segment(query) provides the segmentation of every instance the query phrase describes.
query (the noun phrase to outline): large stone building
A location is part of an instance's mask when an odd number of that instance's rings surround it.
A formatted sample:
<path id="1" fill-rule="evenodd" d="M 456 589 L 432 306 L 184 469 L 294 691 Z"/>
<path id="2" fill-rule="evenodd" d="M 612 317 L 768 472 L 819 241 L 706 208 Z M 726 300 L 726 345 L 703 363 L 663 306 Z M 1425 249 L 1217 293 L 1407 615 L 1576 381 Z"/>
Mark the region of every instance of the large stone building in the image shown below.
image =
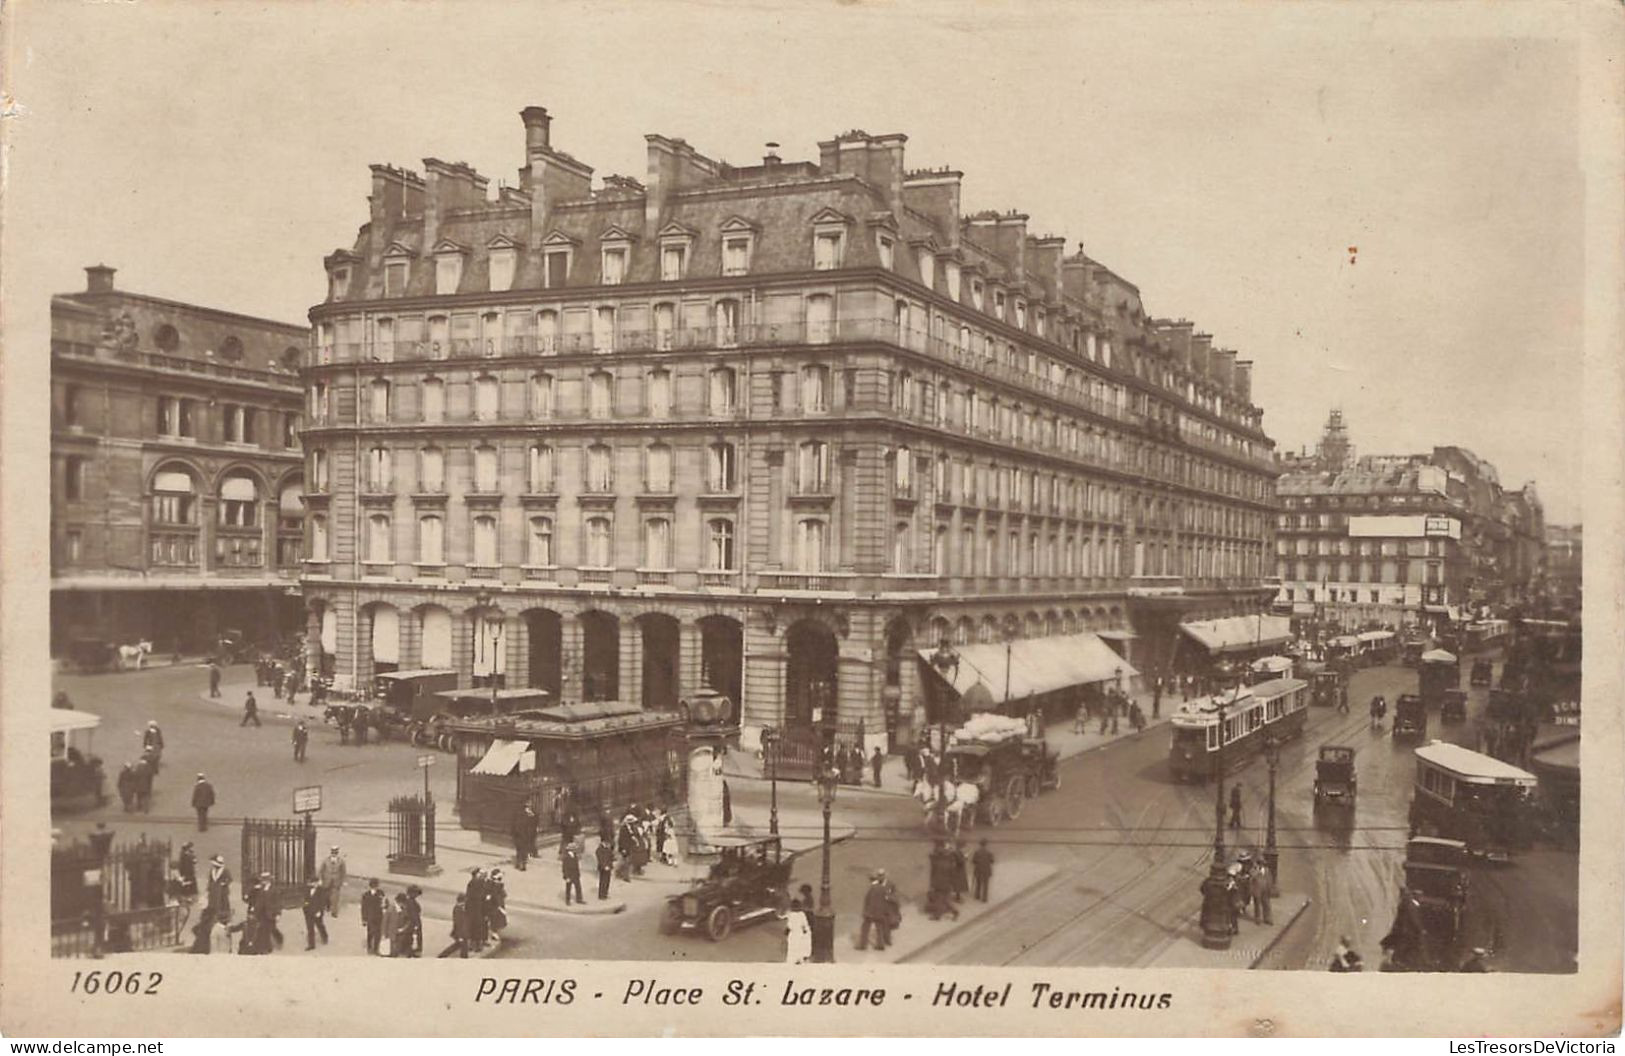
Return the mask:
<path id="1" fill-rule="evenodd" d="M 52 297 L 51 387 L 52 649 L 59 654 L 77 639 L 152 641 L 160 651 L 212 649 L 221 630 L 236 629 L 255 639 L 301 629 L 297 588 L 303 535 L 302 462 L 298 440 L 303 399 L 296 372 L 308 337 L 306 328 L 115 289 L 113 267 L 89 267 L 87 290 Z"/>
<path id="2" fill-rule="evenodd" d="M 1245 363 L 1187 323 L 1149 319 L 1134 286 L 1055 237 L 1033 235 L 1020 212 L 960 214 L 961 172 L 905 168 L 905 136 L 848 132 L 820 145 L 820 161 L 729 166 L 677 139 L 648 135 L 645 179 L 608 175 L 595 190 L 590 167 L 553 146 L 546 110 L 523 111 L 525 161 L 517 186 L 498 189 L 466 165 L 426 158 L 423 173 L 373 166 L 370 216 L 353 245 L 326 258 L 330 296 L 312 312 L 314 350 L 308 365 L 310 543 L 304 580 L 312 637 L 340 678 L 364 679 L 383 667 L 453 666 L 469 680 L 541 685 L 570 699 L 619 697 L 662 708 L 708 684 L 742 701 L 747 745 L 763 725 L 806 726 L 817 713 L 876 740 L 913 737 L 923 696 L 918 654 L 938 646 L 1104 632 L 1133 664 L 1156 664 L 1171 652 L 1179 618 L 1257 611 L 1273 592 L 1262 580 L 1275 470 Z"/>
<path id="3" fill-rule="evenodd" d="M 1547 592 L 1550 603 L 1559 609 L 1578 615 L 1581 609 L 1583 568 L 1583 533 L 1581 525 L 1547 525 L 1545 532 Z"/>
<path id="4" fill-rule="evenodd" d="M 1316 454 L 1285 459 L 1277 488 L 1281 506 L 1276 538 L 1277 609 L 1341 629 L 1372 625 L 1436 627 L 1468 618 L 1482 610 L 1507 611 L 1538 594 L 1543 574 L 1542 507 L 1531 483 L 1516 491 L 1502 489 L 1494 467 L 1461 447 L 1439 446 L 1429 454 L 1355 457 L 1340 411 L 1332 410 Z"/>

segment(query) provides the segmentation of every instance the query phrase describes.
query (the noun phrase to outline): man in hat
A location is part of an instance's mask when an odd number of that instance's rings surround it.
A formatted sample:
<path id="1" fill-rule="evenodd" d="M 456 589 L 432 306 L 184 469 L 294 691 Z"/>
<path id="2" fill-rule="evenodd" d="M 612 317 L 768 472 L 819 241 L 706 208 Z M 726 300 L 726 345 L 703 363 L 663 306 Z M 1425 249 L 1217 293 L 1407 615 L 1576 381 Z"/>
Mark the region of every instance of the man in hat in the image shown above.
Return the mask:
<path id="1" fill-rule="evenodd" d="M 360 898 L 360 914 L 366 931 L 366 950 L 369 954 L 378 955 L 380 948 L 380 940 L 384 919 L 386 897 L 380 886 L 380 882 L 376 877 L 369 880 L 367 889 Z"/>
<path id="2" fill-rule="evenodd" d="M 1250 874 L 1250 893 L 1254 911 L 1255 924 L 1273 924 L 1271 911 L 1272 879 L 1267 863 L 1260 860 L 1255 862 Z"/>
<path id="3" fill-rule="evenodd" d="M 468 924 L 467 897 L 465 893 L 458 893 L 452 912 L 451 929 L 451 943 L 437 957 L 444 958 L 455 956 L 467 959 L 470 946 Z"/>
<path id="4" fill-rule="evenodd" d="M 1229 823 L 1230 828 L 1239 830 L 1243 827 L 1242 814 L 1242 795 L 1239 783 L 1232 785 L 1229 800 L 1229 808 L 1230 812 Z"/>
<path id="5" fill-rule="evenodd" d="M 205 773 L 200 772 L 196 774 L 196 779 L 191 798 L 191 804 L 196 812 L 198 832 L 207 831 L 208 827 L 208 814 L 216 800 L 215 792 L 211 784 L 206 778 Z"/>
<path id="6" fill-rule="evenodd" d="M 163 735 L 156 721 L 150 719 L 143 734 L 143 749 L 150 757 L 156 766 L 165 746 Z"/>
<path id="7" fill-rule="evenodd" d="M 989 848 L 987 838 L 979 840 L 978 848 L 972 857 L 973 896 L 976 900 L 987 902 L 989 886 L 994 863 L 994 856 Z"/>
<path id="8" fill-rule="evenodd" d="M 329 942 L 324 920 L 324 914 L 327 902 L 327 895 L 320 883 L 313 879 L 307 883 L 303 899 L 302 907 L 307 933 L 307 951 L 315 949 L 316 943 L 316 935 L 320 934 L 322 945 Z"/>
<path id="9" fill-rule="evenodd" d="M 954 901 L 962 902 L 965 895 L 969 890 L 969 884 L 967 874 L 967 859 L 965 854 L 963 841 L 957 839 L 953 841 L 950 860 L 952 867 L 950 875 L 952 893 Z"/>
<path id="10" fill-rule="evenodd" d="M 871 928 L 875 931 L 877 949 L 884 950 L 890 943 L 890 906 L 887 897 L 885 869 L 876 869 L 871 876 L 871 882 L 865 893 L 862 911 L 862 922 L 857 949 L 867 949 Z"/>
<path id="11" fill-rule="evenodd" d="M 585 904 L 581 883 L 580 860 L 574 843 L 565 843 L 561 849 L 561 865 L 564 884 L 564 900 L 566 906 L 572 905 L 572 895 L 575 903 Z"/>
<path id="12" fill-rule="evenodd" d="M 195 897 L 198 893 L 197 864 L 194 847 L 191 842 L 184 842 L 180 849 L 176 866 L 176 871 L 180 879 L 182 894 L 187 897 Z"/>
<path id="13" fill-rule="evenodd" d="M 1232 862 L 1228 867 L 1226 873 L 1226 888 L 1229 930 L 1232 935 L 1239 934 L 1239 920 L 1244 904 L 1242 868 L 1240 863 Z"/>
<path id="14" fill-rule="evenodd" d="M 329 856 L 319 866 L 317 875 L 321 886 L 326 893 L 328 911 L 336 918 L 339 910 L 343 884 L 347 874 L 346 861 L 340 854 L 340 847 L 335 845 L 330 848 Z"/>
<path id="15" fill-rule="evenodd" d="M 253 693 L 249 690 L 244 703 L 244 713 L 239 725 L 243 727 L 251 723 L 258 729 L 262 724 L 258 716 L 258 705 Z"/>
<path id="16" fill-rule="evenodd" d="M 512 833 L 515 847 L 515 867 L 522 871 L 526 870 L 529 858 L 535 855 L 535 842 L 539 820 L 530 801 L 526 799 L 514 820 Z M 567 843 L 571 841 L 561 841 Z"/>
<path id="17" fill-rule="evenodd" d="M 292 733 L 293 756 L 295 761 L 301 763 L 305 761 L 309 736 L 309 732 L 303 720 L 297 721 Z"/>
<path id="18" fill-rule="evenodd" d="M 217 661 L 211 659 L 208 664 L 208 674 L 209 694 L 210 698 L 220 698 L 221 669 Z"/>
<path id="19" fill-rule="evenodd" d="M 608 840 L 600 836 L 595 851 L 595 859 L 597 867 L 598 883 L 598 900 L 603 901 L 608 899 L 615 858 L 614 852 Z"/>

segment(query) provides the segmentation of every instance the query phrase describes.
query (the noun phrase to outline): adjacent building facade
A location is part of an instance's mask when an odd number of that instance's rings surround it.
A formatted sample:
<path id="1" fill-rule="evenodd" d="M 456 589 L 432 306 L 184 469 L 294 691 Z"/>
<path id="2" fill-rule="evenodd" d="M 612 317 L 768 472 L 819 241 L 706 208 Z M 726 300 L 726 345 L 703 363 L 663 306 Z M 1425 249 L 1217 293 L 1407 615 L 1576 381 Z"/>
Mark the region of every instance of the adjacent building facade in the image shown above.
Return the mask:
<path id="1" fill-rule="evenodd" d="M 85 291 L 52 297 L 51 365 L 52 650 L 59 655 L 76 640 L 151 641 L 160 652 L 212 649 L 222 631 L 234 628 L 255 639 L 302 628 L 296 589 L 303 547 L 302 464 L 298 438 L 303 401 L 297 373 L 308 337 L 306 328 L 119 290 L 111 267 L 90 267 Z"/>
<path id="2" fill-rule="evenodd" d="M 1275 467 L 1245 363 L 1187 323 L 1148 318 L 1134 286 L 1058 238 L 1031 234 L 1022 213 L 960 214 L 961 172 L 907 170 L 903 135 L 844 134 L 820 145 L 820 161 L 733 166 L 706 157 L 680 139 L 648 135 L 645 178 L 604 177 L 552 145 L 547 111 L 523 111 L 525 162 L 517 185 L 489 196 L 487 179 L 465 165 L 426 159 L 422 173 L 374 165 L 370 216 L 353 245 L 326 258 L 330 296 L 315 309 L 306 381 L 309 521 L 304 583 L 311 641 L 338 678 L 362 680 L 387 667 L 453 667 L 472 681 L 542 686 L 568 699 L 625 699 L 658 709 L 707 686 L 741 700 L 747 745 L 762 727 L 861 723 L 869 743 L 908 743 L 921 721 L 921 649 L 1099 631 L 1142 667 L 1171 653 L 1179 619 L 1258 611 L 1275 591 L 1264 584 Z"/>
<path id="3" fill-rule="evenodd" d="M 1577 615 L 1581 610 L 1583 562 L 1583 534 L 1581 525 L 1547 525 L 1545 538 L 1548 597 L 1554 606 Z"/>
<path id="4" fill-rule="evenodd" d="M 1275 543 L 1276 573 L 1280 580 L 1276 609 L 1336 629 L 1355 629 L 1371 625 L 1435 627 L 1464 619 L 1488 607 L 1501 612 L 1530 600 L 1544 590 L 1542 507 L 1531 483 L 1514 492 L 1501 487 L 1494 467 L 1461 447 L 1436 446 L 1430 454 L 1355 456 L 1340 411 L 1333 410 L 1315 455 L 1286 459 L 1277 486 L 1281 507 Z"/>

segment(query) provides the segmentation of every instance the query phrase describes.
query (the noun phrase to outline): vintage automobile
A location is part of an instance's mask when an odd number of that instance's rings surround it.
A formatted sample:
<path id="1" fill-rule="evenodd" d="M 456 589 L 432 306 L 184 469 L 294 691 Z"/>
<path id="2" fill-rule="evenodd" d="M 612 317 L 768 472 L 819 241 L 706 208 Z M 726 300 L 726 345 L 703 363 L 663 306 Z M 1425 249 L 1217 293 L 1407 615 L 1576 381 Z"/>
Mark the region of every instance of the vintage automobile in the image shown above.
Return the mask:
<path id="1" fill-rule="evenodd" d="M 426 717 L 414 720 L 410 727 L 412 743 L 436 747 L 444 751 L 456 752 L 457 733 L 450 727 L 457 722 L 473 718 L 510 715 L 519 712 L 544 708 L 555 702 L 547 691 L 537 688 L 511 688 L 492 690 L 486 686 L 463 689 L 442 690 L 431 693 Z"/>
<path id="2" fill-rule="evenodd" d="M 735 927 L 775 916 L 788 902 L 787 890 L 794 856 L 785 855 L 778 836 L 756 839 L 713 837 L 711 843 L 720 846 L 720 855 L 704 879 L 695 881 L 688 891 L 669 897 L 659 927 L 664 935 L 697 930 L 714 942 L 725 940 Z"/>
<path id="3" fill-rule="evenodd" d="M 1395 705 L 1392 735 L 1395 739 L 1406 738 L 1420 741 L 1426 738 L 1428 721 L 1427 710 L 1422 698 L 1414 694 L 1403 694 L 1398 699 Z"/>
<path id="4" fill-rule="evenodd" d="M 1348 689 L 1348 677 L 1342 670 L 1335 668 L 1327 668 L 1313 673 L 1312 677 L 1311 700 L 1316 706 L 1335 707 L 1347 701 Z"/>
<path id="5" fill-rule="evenodd" d="M 1401 662 L 1406 666 L 1416 667 L 1420 662 L 1421 655 L 1428 649 L 1428 640 L 1424 638 L 1408 637 L 1403 642 L 1401 648 Z"/>
<path id="6" fill-rule="evenodd" d="M 1488 659 L 1479 659 L 1474 661 L 1470 673 L 1469 684 L 1474 687 L 1483 686 L 1487 687 L 1493 685 L 1493 662 Z"/>
<path id="7" fill-rule="evenodd" d="M 352 730 L 364 723 L 370 736 L 380 740 L 388 739 L 392 731 L 399 731 L 404 738 L 407 725 L 397 713 L 377 702 L 363 700 L 359 701 L 336 701 L 328 703 L 324 708 L 323 719 L 325 723 Z"/>
<path id="8" fill-rule="evenodd" d="M 1465 721 L 1467 717 L 1467 693 L 1460 690 L 1447 690 L 1442 694 L 1441 713 L 1441 721 L 1445 723 L 1457 723 Z"/>
<path id="9" fill-rule="evenodd" d="M 1357 791 L 1357 781 L 1354 762 L 1355 749 L 1347 746 L 1323 745 L 1319 750 L 1313 789 L 1315 807 L 1354 807 Z"/>
<path id="10" fill-rule="evenodd" d="M 226 629 L 221 631 L 217 644 L 217 655 L 222 664 L 228 665 L 240 663 L 251 660 L 257 655 L 258 651 L 248 640 L 243 631 L 236 629 Z"/>
<path id="11" fill-rule="evenodd" d="M 458 674 L 452 669 L 409 669 L 380 673 L 374 677 L 374 693 L 399 719 L 401 723 L 413 729 L 433 716 L 443 703 L 435 694 L 457 688 Z"/>
<path id="12" fill-rule="evenodd" d="M 1404 869 L 1406 887 L 1421 905 L 1424 923 L 1430 932 L 1446 943 L 1453 942 L 1459 932 L 1468 897 L 1469 883 L 1467 870 L 1469 863 L 1467 845 L 1459 840 L 1428 837 L 1414 837 L 1407 841 Z"/>

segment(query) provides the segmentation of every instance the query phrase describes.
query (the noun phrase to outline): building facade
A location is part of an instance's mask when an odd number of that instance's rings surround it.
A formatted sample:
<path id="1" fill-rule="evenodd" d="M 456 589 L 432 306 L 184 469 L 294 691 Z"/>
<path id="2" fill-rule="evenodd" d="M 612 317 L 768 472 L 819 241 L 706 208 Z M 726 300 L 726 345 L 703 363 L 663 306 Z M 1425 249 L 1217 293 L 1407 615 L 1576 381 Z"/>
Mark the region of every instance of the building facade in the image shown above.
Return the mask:
<path id="1" fill-rule="evenodd" d="M 111 267 L 89 267 L 86 291 L 52 297 L 51 401 L 52 649 L 58 655 L 75 640 L 150 641 L 162 652 L 213 649 L 222 630 L 235 629 L 255 640 L 302 629 L 297 589 L 303 546 L 302 462 L 298 439 L 303 400 L 297 373 L 309 331 L 304 327 L 118 290 Z"/>
<path id="2" fill-rule="evenodd" d="M 1275 543 L 1276 572 L 1281 584 L 1275 607 L 1307 623 L 1343 631 L 1374 625 L 1433 628 L 1463 620 L 1485 610 L 1505 611 L 1538 594 L 1544 573 L 1541 507 L 1532 483 L 1515 492 L 1502 490 L 1494 467 L 1461 447 L 1442 446 L 1425 455 L 1374 455 L 1355 458 L 1340 411 L 1333 410 L 1315 455 L 1285 459 L 1277 488 L 1281 505 Z"/>
<path id="3" fill-rule="evenodd" d="M 426 159 L 421 173 L 374 165 L 370 217 L 352 246 L 326 258 L 330 296 L 312 311 L 313 345 L 307 371 L 310 524 L 304 583 L 312 642 L 340 679 L 365 679 L 384 667 L 453 667 L 471 680 L 540 685 L 568 699 L 626 699 L 659 709 L 707 685 L 741 701 L 748 745 L 761 727 L 860 722 L 870 743 L 908 743 L 920 722 L 919 652 L 939 645 L 1101 631 L 1141 665 L 1172 648 L 1180 615 L 1223 616 L 1266 606 L 1265 539 L 1272 526 L 1273 449 L 1250 397 L 1250 366 L 1187 323 L 1147 318 L 1135 287 L 1057 238 L 1032 236 L 1021 213 L 960 214 L 960 172 L 906 170 L 903 136 L 849 132 L 820 145 L 820 161 L 733 166 L 704 157 L 682 140 L 648 135 L 646 178 L 604 177 L 552 146 L 546 110 L 523 111 L 526 158 L 517 185 L 488 196 L 488 180 L 465 165 Z"/>
<path id="4" fill-rule="evenodd" d="M 1583 566 L 1583 533 L 1581 525 L 1547 525 L 1545 531 L 1545 551 L 1547 590 L 1551 605 L 1561 610 L 1578 615 L 1581 609 Z"/>

